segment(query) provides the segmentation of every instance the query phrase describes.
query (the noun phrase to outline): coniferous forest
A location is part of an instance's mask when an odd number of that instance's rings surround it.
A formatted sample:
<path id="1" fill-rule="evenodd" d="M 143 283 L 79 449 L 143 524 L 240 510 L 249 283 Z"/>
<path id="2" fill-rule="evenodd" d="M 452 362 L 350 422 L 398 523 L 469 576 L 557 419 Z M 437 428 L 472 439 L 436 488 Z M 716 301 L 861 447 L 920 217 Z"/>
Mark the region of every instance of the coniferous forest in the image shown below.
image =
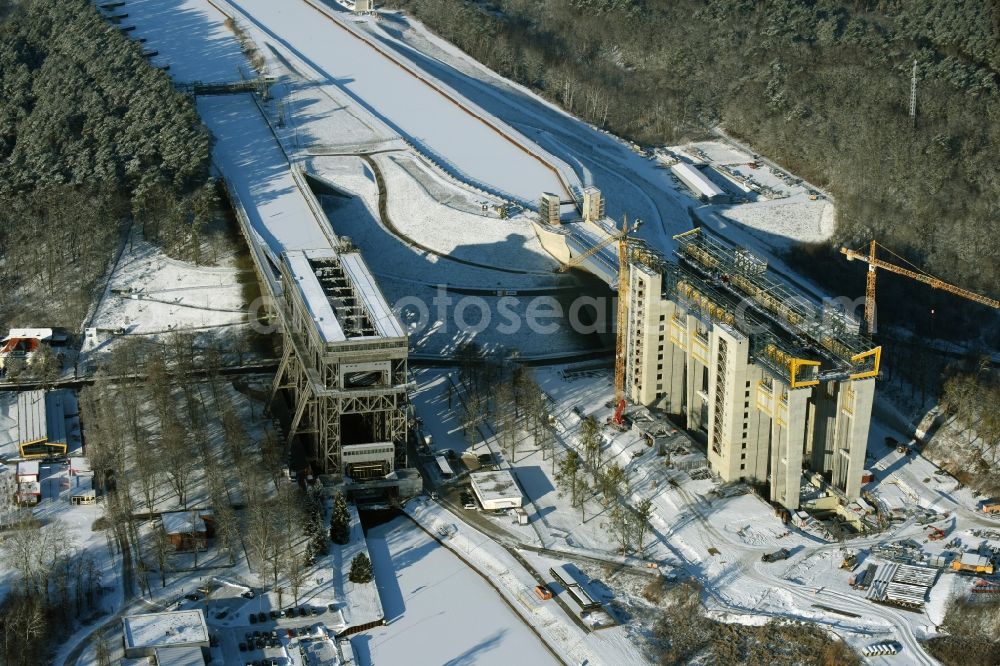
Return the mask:
<path id="1" fill-rule="evenodd" d="M 0 279 L 0 320 L 8 324 L 79 325 L 130 217 L 142 222 L 147 238 L 159 242 L 171 255 L 187 257 L 216 193 L 207 183 L 210 139 L 189 98 L 174 90 L 166 73 L 149 66 L 139 47 L 101 17 L 94 6 L 84 0 L 0 0 Z"/>

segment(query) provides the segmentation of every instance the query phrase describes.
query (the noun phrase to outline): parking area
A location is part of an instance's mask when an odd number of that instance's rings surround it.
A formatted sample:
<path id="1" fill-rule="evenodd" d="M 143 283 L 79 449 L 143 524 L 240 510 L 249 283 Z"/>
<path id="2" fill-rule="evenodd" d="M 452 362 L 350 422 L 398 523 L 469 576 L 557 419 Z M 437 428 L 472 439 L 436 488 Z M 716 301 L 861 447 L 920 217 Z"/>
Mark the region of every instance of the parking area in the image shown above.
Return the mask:
<path id="1" fill-rule="evenodd" d="M 274 592 L 259 594 L 245 586 L 233 584 L 219 584 L 201 587 L 179 598 L 173 609 L 182 610 L 198 608 L 204 610 L 211 639 L 212 662 L 248 666 L 296 666 L 310 664 L 307 654 L 316 647 L 337 651 L 336 636 L 346 629 L 343 611 L 338 602 L 315 599 L 292 606 L 288 594 L 278 595 Z"/>

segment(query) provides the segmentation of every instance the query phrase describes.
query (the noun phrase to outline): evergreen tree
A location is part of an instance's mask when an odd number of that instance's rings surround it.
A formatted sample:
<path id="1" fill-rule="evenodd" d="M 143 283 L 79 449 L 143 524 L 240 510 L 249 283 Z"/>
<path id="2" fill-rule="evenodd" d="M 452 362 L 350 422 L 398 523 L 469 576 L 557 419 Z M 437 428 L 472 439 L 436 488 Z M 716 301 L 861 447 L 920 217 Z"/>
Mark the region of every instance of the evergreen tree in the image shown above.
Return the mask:
<path id="1" fill-rule="evenodd" d="M 355 556 L 351 564 L 351 569 L 349 575 L 349 581 L 356 583 L 370 583 L 373 579 L 373 571 L 371 562 L 366 553 L 362 552 Z"/>
<path id="2" fill-rule="evenodd" d="M 338 492 L 335 496 L 332 511 L 330 525 L 330 539 L 336 543 L 343 545 L 348 543 L 350 539 L 350 515 L 346 501 L 342 493 Z"/>

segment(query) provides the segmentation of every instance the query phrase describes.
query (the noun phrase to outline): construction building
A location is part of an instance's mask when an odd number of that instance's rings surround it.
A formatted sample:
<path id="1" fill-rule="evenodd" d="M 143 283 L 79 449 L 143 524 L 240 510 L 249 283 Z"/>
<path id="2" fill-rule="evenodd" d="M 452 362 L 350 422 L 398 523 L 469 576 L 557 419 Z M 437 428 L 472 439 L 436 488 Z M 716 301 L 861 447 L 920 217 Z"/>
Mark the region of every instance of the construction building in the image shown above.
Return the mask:
<path id="1" fill-rule="evenodd" d="M 406 470 L 407 414 L 407 337 L 359 253 L 345 245 L 338 249 L 292 250 L 282 254 L 280 314 L 284 336 L 283 355 L 273 390 L 287 389 L 294 407 L 288 439 L 298 436 L 308 444 L 307 457 L 318 465 L 320 472 L 346 484 L 348 490 L 394 487 L 402 496 L 420 492 L 420 482 L 415 470 Z"/>
<path id="2" fill-rule="evenodd" d="M 582 208 L 582 217 L 585 222 L 594 222 L 601 220 L 605 217 L 605 204 L 603 196 L 600 190 L 594 187 L 588 187 L 583 189 Z"/>
<path id="3" fill-rule="evenodd" d="M 698 229 L 676 237 L 678 261 L 668 261 L 637 241 L 629 241 L 628 310 L 624 342 L 625 396 L 636 403 L 661 409 L 681 421 L 689 431 L 703 433 L 710 465 L 724 481 L 743 480 L 769 488 L 770 500 L 793 510 L 799 508 L 803 471 L 818 473 L 847 502 L 860 497 L 875 380 L 879 370 L 880 350 L 858 333 L 858 325 L 840 312 L 821 309 L 768 276 L 766 263 L 748 252 L 713 240 Z"/>

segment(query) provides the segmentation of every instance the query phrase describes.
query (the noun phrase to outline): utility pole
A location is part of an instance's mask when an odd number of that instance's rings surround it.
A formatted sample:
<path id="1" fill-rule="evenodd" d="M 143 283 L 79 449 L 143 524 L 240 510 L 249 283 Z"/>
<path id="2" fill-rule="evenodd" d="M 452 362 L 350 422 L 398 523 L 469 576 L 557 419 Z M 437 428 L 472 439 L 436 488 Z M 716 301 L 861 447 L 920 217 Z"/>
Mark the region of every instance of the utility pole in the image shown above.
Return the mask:
<path id="1" fill-rule="evenodd" d="M 916 121 L 916 100 L 917 78 L 917 60 L 914 59 L 913 63 L 911 83 L 910 100 L 910 108 L 909 113 L 911 120 L 912 126 L 915 127 Z"/>

